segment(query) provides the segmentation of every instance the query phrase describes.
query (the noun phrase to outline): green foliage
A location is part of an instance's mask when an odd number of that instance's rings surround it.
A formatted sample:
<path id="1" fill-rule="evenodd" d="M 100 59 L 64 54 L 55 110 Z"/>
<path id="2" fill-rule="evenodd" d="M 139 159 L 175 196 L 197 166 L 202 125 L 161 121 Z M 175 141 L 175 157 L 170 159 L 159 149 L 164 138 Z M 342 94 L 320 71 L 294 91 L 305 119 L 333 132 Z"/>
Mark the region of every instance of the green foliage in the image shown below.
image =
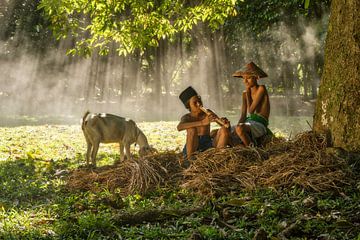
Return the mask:
<path id="1" fill-rule="evenodd" d="M 62 38 L 73 37 L 77 39 L 76 43 L 73 49 L 68 52 L 71 54 L 90 55 L 96 49 L 100 55 L 105 55 L 109 53 L 110 44 L 114 42 L 117 44 L 117 50 L 120 55 L 124 55 L 132 53 L 136 50 L 142 51 L 150 47 L 158 46 L 159 40 L 164 39 L 173 39 L 177 33 L 186 32 L 191 29 L 200 22 L 206 22 L 211 28 L 215 29 L 222 25 L 227 17 L 235 14 L 234 6 L 235 0 L 224 0 L 191 2 L 163 0 L 161 1 L 145 1 L 141 0 L 131 1 L 114 1 L 104 0 L 100 1 L 70 0 L 61 1 L 47 0 L 42 0 L 39 9 L 41 9 L 50 21 L 53 32 L 58 39 Z"/>
<path id="2" fill-rule="evenodd" d="M 42 16 L 40 12 L 37 8 L 40 0 L 26 0 L 22 1 L 12 0 L 0 4 L 0 40 L 5 41 L 9 41 L 10 45 L 18 46 L 18 45 L 23 43 L 24 39 L 30 45 L 29 49 L 33 52 L 44 51 L 47 46 L 49 41 L 53 40 L 50 32 L 48 28 L 49 24 Z M 2 51 L 6 54 L 14 53 L 11 51 Z M 15 35 L 21 33 L 21 36 L 14 37 Z M 7 50 L 13 50 L 9 46 Z"/>
<path id="3" fill-rule="evenodd" d="M 301 0 L 279 1 L 275 0 L 264 0 L 266 1 L 256 0 L 254 1 L 248 0 L 237 1 L 236 8 L 237 16 L 233 18 L 230 18 L 225 27 L 229 30 L 229 34 L 231 34 L 231 30 L 234 31 L 234 28 L 244 31 L 249 34 L 256 36 L 267 31 L 272 26 L 277 23 L 282 22 L 286 24 L 297 26 L 295 23 L 298 21 L 300 16 L 306 16 L 310 19 L 316 17 L 320 17 L 323 11 L 325 11 L 330 6 L 330 2 L 327 0 L 319 0 L 315 1 Z"/>
<path id="4" fill-rule="evenodd" d="M 55 228 L 60 236 L 63 238 L 87 239 L 111 238 L 116 236 L 117 227 L 113 225 L 110 214 L 106 212 L 95 212 L 84 211 L 82 213 L 72 217 L 70 222 L 69 219 L 60 220 L 56 225 Z"/>

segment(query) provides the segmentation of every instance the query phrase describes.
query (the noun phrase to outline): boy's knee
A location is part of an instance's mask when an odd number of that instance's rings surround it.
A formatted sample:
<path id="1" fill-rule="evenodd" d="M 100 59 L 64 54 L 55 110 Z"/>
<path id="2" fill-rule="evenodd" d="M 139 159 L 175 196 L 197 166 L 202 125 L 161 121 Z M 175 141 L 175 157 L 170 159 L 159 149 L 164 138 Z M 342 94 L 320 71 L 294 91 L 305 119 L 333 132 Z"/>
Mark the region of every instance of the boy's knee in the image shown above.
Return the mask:
<path id="1" fill-rule="evenodd" d="M 244 124 L 240 124 L 235 127 L 235 132 L 239 135 L 243 135 L 245 133 L 245 129 Z"/>
<path id="2" fill-rule="evenodd" d="M 228 128 L 224 127 L 222 127 L 218 130 L 218 134 L 221 136 L 230 136 L 230 132 Z"/>

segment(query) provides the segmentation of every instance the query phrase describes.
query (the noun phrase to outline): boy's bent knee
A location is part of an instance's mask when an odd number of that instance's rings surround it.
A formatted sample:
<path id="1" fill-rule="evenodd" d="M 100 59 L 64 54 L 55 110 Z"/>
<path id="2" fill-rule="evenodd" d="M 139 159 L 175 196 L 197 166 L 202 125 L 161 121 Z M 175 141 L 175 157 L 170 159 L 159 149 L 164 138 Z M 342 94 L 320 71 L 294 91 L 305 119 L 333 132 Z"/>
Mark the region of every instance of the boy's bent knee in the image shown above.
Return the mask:
<path id="1" fill-rule="evenodd" d="M 239 124 L 241 125 L 237 125 L 235 128 L 235 132 L 239 135 L 243 135 L 245 132 L 245 125 L 243 124 Z"/>
<path id="2" fill-rule="evenodd" d="M 223 127 L 221 127 L 218 131 L 218 135 L 223 136 L 230 136 L 230 133 L 229 128 Z"/>

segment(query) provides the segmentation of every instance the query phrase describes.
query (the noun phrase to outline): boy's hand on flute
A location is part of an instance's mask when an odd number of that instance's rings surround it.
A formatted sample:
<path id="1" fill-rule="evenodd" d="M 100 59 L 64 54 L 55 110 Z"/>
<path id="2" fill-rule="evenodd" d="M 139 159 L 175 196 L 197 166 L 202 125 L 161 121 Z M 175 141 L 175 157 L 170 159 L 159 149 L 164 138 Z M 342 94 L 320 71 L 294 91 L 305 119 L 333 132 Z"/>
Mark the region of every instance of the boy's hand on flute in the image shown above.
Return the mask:
<path id="1" fill-rule="evenodd" d="M 211 122 L 215 122 L 217 118 L 218 118 L 216 114 L 210 110 L 206 110 L 208 111 L 207 116 L 201 121 L 203 121 L 203 125 L 207 125 L 211 123 Z"/>
<path id="2" fill-rule="evenodd" d="M 203 120 L 207 120 L 202 124 L 206 125 L 210 123 L 211 122 L 216 122 L 220 125 L 225 127 L 228 128 L 230 127 L 230 123 L 225 117 L 224 119 L 228 122 L 226 123 L 222 121 L 223 118 L 219 118 L 216 114 L 209 109 L 204 108 L 203 106 L 199 105 L 200 109 L 205 113 L 206 113 L 207 117 Z"/>
<path id="3" fill-rule="evenodd" d="M 211 122 L 217 121 L 215 120 L 219 118 L 214 112 L 209 109 L 206 110 L 209 112 L 208 116 Z"/>
<path id="4" fill-rule="evenodd" d="M 229 126 L 230 126 L 230 122 L 226 117 L 222 117 L 221 119 L 224 123 L 225 124 Z"/>

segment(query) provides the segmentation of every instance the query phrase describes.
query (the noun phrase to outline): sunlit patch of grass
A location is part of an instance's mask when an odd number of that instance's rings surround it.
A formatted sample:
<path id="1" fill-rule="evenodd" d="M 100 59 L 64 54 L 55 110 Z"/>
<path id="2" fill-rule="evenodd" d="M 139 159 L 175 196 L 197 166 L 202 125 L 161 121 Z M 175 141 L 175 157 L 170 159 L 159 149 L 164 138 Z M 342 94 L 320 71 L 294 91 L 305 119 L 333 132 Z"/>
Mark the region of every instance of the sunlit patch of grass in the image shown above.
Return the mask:
<path id="1" fill-rule="evenodd" d="M 165 122 L 142 122 L 138 123 L 139 128 L 143 130 L 144 134 L 148 137 L 149 144 L 153 145 L 158 151 L 174 150 L 178 150 L 184 146 L 185 142 L 185 138 L 186 134 L 185 131 L 178 132 L 176 128 L 178 123 L 177 121 L 171 121 Z"/>
<path id="2" fill-rule="evenodd" d="M 283 137 L 287 139 L 291 139 L 293 138 L 299 133 L 312 130 L 312 117 L 304 117 L 290 116 L 286 117 L 282 116 L 271 116 L 270 119 L 269 123 L 269 127 L 275 135 L 279 137 Z"/>
<path id="3" fill-rule="evenodd" d="M 86 143 L 83 134 L 79 125 L 45 125 L 41 126 L 27 126 L 8 128 L 0 128 L 0 134 L 2 137 L 0 143 L 0 161 L 26 159 L 32 159 L 39 162 L 51 162 L 60 163 L 64 161 L 70 160 L 66 167 L 75 167 L 73 165 L 84 164 L 84 155 L 86 151 Z M 142 122 L 138 124 L 148 138 L 149 143 L 159 151 L 174 150 L 181 149 L 185 141 L 185 133 L 176 131 L 177 122 Z M 113 164 L 119 157 L 119 145 L 115 143 L 113 144 L 101 144 L 98 155 L 99 162 L 99 166 L 109 164 Z M 130 150 L 136 155 L 138 151 L 138 146 L 132 145 Z"/>
<path id="4" fill-rule="evenodd" d="M 0 133 L 3 139 L 0 143 L 0 159 L 4 160 L 11 159 L 24 159 L 28 158 L 43 161 L 56 161 L 69 158 L 73 158 L 76 153 L 85 151 L 84 140 L 79 126 L 50 126 L 46 125 L 44 126 L 29 126 L 9 128 L 0 128 Z"/>
<path id="5" fill-rule="evenodd" d="M 0 239 L 44 239 L 52 237 L 56 235 L 53 229 L 52 225 L 55 220 L 54 217 L 54 213 L 43 208 L 34 206 L 33 208 L 28 209 L 24 210 L 13 208 L 6 211 L 4 208 L 0 209 Z"/>
<path id="6" fill-rule="evenodd" d="M 0 161 L 19 159 L 33 159 L 37 161 L 50 162 L 58 162 L 65 161 L 70 159 L 69 163 L 77 165 L 84 162 L 84 156 L 86 149 L 86 144 L 80 125 L 43 125 L 39 126 L 24 126 L 8 128 L 0 128 L 0 134 L 1 138 L 0 145 Z M 137 124 L 143 131 L 148 138 L 149 143 L 159 151 L 163 151 L 172 150 L 181 151 L 185 143 L 185 131 L 178 132 L 176 128 L 178 121 L 171 121 L 169 122 L 141 122 Z M 118 158 L 119 150 L 118 144 L 101 144 L 98 157 L 105 162 L 99 161 L 99 165 L 110 164 Z M 286 132 L 284 121 L 290 121 L 284 118 L 269 126 L 276 135 L 284 137 L 289 136 L 292 132 Z M 138 150 L 138 146 L 132 145 L 132 151 L 135 155 Z M 216 124 L 212 124 L 212 128 L 217 128 Z M 306 123 L 304 119 L 302 125 L 303 128 Z M 295 120 L 291 122 L 295 125 Z M 300 131 L 298 126 L 296 131 Z"/>

